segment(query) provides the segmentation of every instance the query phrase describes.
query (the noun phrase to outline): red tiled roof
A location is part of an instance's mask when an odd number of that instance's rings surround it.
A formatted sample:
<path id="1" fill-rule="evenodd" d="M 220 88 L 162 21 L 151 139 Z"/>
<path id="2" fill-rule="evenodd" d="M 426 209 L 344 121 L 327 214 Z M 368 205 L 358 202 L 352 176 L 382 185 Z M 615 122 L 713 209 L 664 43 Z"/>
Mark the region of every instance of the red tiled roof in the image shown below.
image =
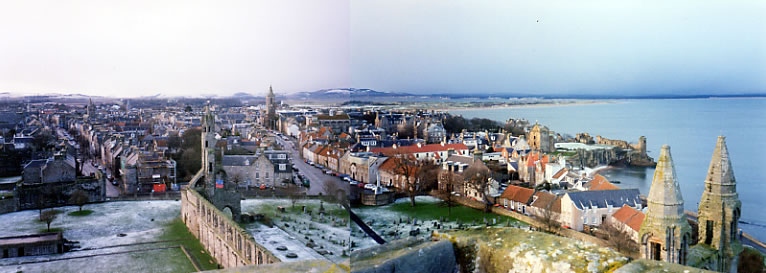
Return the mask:
<path id="1" fill-rule="evenodd" d="M 624 205 L 612 215 L 616 220 L 628 226 L 635 231 L 639 231 L 641 225 L 645 217 L 644 213 L 634 208 L 627 205 Z"/>
<path id="2" fill-rule="evenodd" d="M 596 174 L 593 179 L 589 182 L 589 190 L 610 190 L 621 189 L 615 185 L 611 183 L 604 177 L 598 174 Z"/>
<path id="3" fill-rule="evenodd" d="M 534 190 L 522 187 L 511 185 L 509 185 L 501 195 L 501 198 L 503 198 L 514 201 L 523 203 L 527 203 L 534 194 Z"/>
<path id="4" fill-rule="evenodd" d="M 392 157 L 387 159 L 379 166 L 379 170 L 395 174 L 403 174 L 403 171 L 397 169 L 397 159 Z M 414 177 L 417 172 L 418 167 L 411 167 L 413 168 L 409 168 L 410 173 L 409 177 Z"/>
<path id="5" fill-rule="evenodd" d="M 385 155 L 392 155 L 398 153 L 408 154 L 419 153 L 433 152 L 446 151 L 450 149 L 459 150 L 468 150 L 467 146 L 461 143 L 457 143 L 455 144 L 446 144 L 442 146 L 441 144 L 433 144 L 423 145 L 419 147 L 416 145 L 402 146 L 395 149 L 392 147 L 381 148 L 377 148 L 371 149 L 371 152 L 376 153 L 382 153 Z"/>
<path id="6" fill-rule="evenodd" d="M 533 203 L 531 203 L 532 206 L 544 209 L 548 209 L 549 205 L 550 207 L 553 201 L 554 202 L 557 196 L 546 192 L 538 192 L 533 195 L 537 197 Z"/>
<path id="7" fill-rule="evenodd" d="M 567 172 L 569 170 L 566 168 L 562 168 L 562 169 L 557 172 L 557 173 L 553 175 L 553 178 L 556 179 L 560 178 L 563 174 Z"/>

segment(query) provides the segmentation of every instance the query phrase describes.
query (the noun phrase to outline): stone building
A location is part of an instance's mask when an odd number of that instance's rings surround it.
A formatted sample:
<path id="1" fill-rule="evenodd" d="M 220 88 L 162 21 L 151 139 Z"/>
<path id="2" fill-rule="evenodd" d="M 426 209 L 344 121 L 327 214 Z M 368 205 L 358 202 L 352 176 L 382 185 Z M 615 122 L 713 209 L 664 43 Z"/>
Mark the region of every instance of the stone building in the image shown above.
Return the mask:
<path id="1" fill-rule="evenodd" d="M 10 258 L 28 256 L 47 255 L 60 253 L 64 253 L 64 240 L 61 232 L 53 232 L 49 233 L 45 233 L 0 238 L 0 252 L 2 252 L 0 258 Z"/>
<path id="2" fill-rule="evenodd" d="M 268 151 L 255 155 L 224 155 L 221 162 L 224 170 L 228 175 L 230 180 L 237 185 L 241 187 L 258 187 L 262 186 L 273 187 L 281 187 L 285 186 L 292 181 L 292 169 L 290 165 L 287 153 L 283 151 Z"/>
<path id="3" fill-rule="evenodd" d="M 262 117 L 262 125 L 268 129 L 277 129 L 277 121 L 276 106 L 276 102 L 275 95 L 271 86 L 270 86 L 267 94 L 265 98 L 265 113 Z"/>
<path id="4" fill-rule="evenodd" d="M 554 151 L 554 140 L 548 128 L 540 125 L 537 122 L 529 132 L 527 139 L 529 142 L 530 147 L 534 150 L 540 151 L 544 153 L 549 153 Z"/>
<path id="5" fill-rule="evenodd" d="M 737 224 L 741 214 L 741 204 L 736 189 L 736 182 L 724 137 L 719 135 L 705 182 L 705 188 L 699 204 L 698 217 L 699 226 L 698 235 L 698 244 L 692 248 L 689 258 L 690 265 L 700 268 L 722 272 L 737 272 L 739 254 L 743 249 Z"/>
<path id="6" fill-rule="evenodd" d="M 53 158 L 31 161 L 24 167 L 23 174 L 24 183 L 29 184 L 63 182 L 74 181 L 76 177 L 76 168 L 74 158 L 67 158 L 65 154 L 61 153 L 57 153 Z"/>
<path id="7" fill-rule="evenodd" d="M 684 204 L 669 146 L 664 144 L 661 150 L 647 202 L 647 212 L 639 232 L 639 246 L 642 258 L 680 264 L 687 265 L 687 255 L 691 239 L 692 230 L 684 213 Z"/>

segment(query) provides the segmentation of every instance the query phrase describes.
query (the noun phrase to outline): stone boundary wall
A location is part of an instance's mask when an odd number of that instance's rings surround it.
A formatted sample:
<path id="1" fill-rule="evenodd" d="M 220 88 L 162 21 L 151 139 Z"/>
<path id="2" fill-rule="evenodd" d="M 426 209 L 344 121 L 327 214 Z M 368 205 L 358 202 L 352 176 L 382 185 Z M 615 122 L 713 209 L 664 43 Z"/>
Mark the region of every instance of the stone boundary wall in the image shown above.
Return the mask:
<path id="1" fill-rule="evenodd" d="M 18 210 L 18 202 L 16 198 L 14 197 L 7 197 L 1 200 L 0 201 L 0 214 L 8 213 L 10 212 L 14 212 Z"/>
<path id="2" fill-rule="evenodd" d="M 247 232 L 193 189 L 185 189 L 181 194 L 182 205 L 181 210 L 182 219 L 191 233 L 199 240 L 212 257 L 225 268 L 230 268 L 254 264 L 267 264 L 280 262 L 280 260 L 270 252 L 255 242 L 254 238 Z"/>

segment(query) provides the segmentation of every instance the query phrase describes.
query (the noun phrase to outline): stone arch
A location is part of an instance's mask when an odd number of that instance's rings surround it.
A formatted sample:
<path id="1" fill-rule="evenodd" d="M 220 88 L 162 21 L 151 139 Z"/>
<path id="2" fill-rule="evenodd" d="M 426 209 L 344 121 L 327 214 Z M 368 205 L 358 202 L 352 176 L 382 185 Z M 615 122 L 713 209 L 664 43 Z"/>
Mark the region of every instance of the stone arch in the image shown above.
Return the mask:
<path id="1" fill-rule="evenodd" d="M 231 206 L 223 206 L 225 207 L 221 210 L 223 214 L 231 219 L 233 219 L 233 208 L 232 210 Z"/>
<path id="2" fill-rule="evenodd" d="M 649 244 L 649 239 L 654 236 L 653 235 L 652 233 L 644 233 L 640 239 L 640 241 L 641 247 L 644 249 L 645 257 L 643 258 L 651 260 L 651 250 Z"/>

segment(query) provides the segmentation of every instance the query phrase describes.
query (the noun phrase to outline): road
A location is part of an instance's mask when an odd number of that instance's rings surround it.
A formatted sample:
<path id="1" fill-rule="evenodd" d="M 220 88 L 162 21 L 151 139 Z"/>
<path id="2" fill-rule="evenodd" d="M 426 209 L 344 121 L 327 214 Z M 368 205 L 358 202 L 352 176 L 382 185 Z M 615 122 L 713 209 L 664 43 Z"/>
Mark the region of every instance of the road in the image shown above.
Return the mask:
<path id="1" fill-rule="evenodd" d="M 97 167 L 93 165 L 93 162 L 89 159 L 83 163 L 82 171 L 83 175 L 87 176 L 97 172 L 100 172 Z M 107 180 L 105 184 L 106 184 L 106 196 L 109 197 L 117 197 L 120 195 L 120 191 L 118 187 L 113 185 L 110 181 Z"/>
<path id="2" fill-rule="evenodd" d="M 348 193 L 349 184 L 338 177 L 325 174 L 318 168 L 316 168 L 304 162 L 300 155 L 296 144 L 292 141 L 286 141 L 278 136 L 274 136 L 278 143 L 282 146 L 284 150 L 290 151 L 292 161 L 301 174 L 310 180 L 310 187 L 306 195 L 320 195 L 318 194 L 326 195 L 327 186 L 325 186 L 325 183 L 335 183 L 334 189 L 340 189 Z"/>

